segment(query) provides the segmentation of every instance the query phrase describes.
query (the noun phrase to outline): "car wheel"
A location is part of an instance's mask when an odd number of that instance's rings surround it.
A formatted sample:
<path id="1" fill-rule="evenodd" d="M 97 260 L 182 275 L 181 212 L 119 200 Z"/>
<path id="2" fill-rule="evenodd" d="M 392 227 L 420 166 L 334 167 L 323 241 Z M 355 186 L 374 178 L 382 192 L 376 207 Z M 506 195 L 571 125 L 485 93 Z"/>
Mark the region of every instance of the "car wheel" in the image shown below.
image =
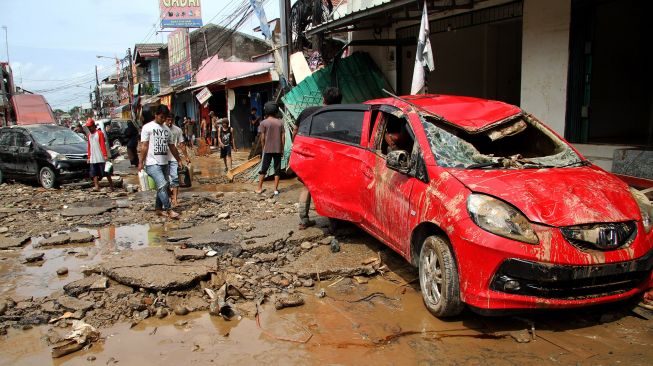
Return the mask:
<path id="1" fill-rule="evenodd" d="M 52 168 L 48 167 L 42 167 L 39 173 L 39 181 L 42 186 L 43 187 L 47 189 L 54 188 L 56 185 L 56 175 Z"/>
<path id="2" fill-rule="evenodd" d="M 122 144 L 119 139 L 115 138 L 117 139 L 114 139 L 112 143 L 112 147 L 121 147 L 122 145 Z"/>
<path id="3" fill-rule="evenodd" d="M 464 305 L 461 301 L 460 296 L 459 278 L 456 263 L 449 244 L 447 240 L 439 236 L 430 236 L 425 239 L 420 251 L 419 264 L 419 279 L 424 302 L 429 311 L 434 315 L 438 317 L 446 317 L 458 315 L 463 309 Z"/>

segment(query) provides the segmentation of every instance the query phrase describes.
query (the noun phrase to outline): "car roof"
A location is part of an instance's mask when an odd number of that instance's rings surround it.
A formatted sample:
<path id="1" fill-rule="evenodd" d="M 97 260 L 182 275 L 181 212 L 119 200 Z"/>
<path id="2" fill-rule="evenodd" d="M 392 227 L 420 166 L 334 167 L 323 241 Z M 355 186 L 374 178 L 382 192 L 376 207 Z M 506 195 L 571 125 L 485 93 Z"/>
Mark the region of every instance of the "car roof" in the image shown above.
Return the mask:
<path id="1" fill-rule="evenodd" d="M 483 129 L 508 118 L 519 114 L 522 112 L 519 107 L 499 101 L 470 97 L 446 95 L 426 94 L 424 95 L 402 96 L 401 98 L 443 118 L 452 124 L 468 131 L 473 132 Z M 365 102 L 367 104 L 389 104 L 404 108 L 410 108 L 409 104 L 391 97 L 391 98 L 376 99 Z"/>
<path id="2" fill-rule="evenodd" d="M 68 128 L 67 127 L 51 124 L 35 124 L 33 125 L 22 125 L 10 126 L 10 128 L 25 129 L 30 131 L 33 130 L 58 130 L 56 129 L 62 130 L 60 129 L 68 130 Z"/>

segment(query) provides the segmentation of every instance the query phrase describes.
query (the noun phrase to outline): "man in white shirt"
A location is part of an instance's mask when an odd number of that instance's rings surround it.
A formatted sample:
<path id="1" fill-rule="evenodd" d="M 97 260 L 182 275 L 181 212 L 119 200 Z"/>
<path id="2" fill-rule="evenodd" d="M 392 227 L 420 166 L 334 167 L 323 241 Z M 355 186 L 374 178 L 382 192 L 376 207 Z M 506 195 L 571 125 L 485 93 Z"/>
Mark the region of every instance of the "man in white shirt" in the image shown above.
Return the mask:
<path id="1" fill-rule="evenodd" d="M 114 188 L 110 172 L 105 172 L 105 166 L 108 156 L 105 141 L 105 137 L 102 131 L 97 129 L 95 122 L 92 118 L 89 117 L 85 125 L 88 129 L 89 133 L 87 136 L 87 151 L 90 170 L 90 177 L 92 178 L 94 185 L 93 191 L 99 191 L 99 181 L 104 176 L 106 176 L 109 182 L 111 192 Z"/>
<path id="2" fill-rule="evenodd" d="M 158 215 L 167 217 L 173 219 L 179 219 L 179 214 L 171 210 L 171 204 L 169 192 L 169 151 L 179 163 L 179 167 L 183 167 L 179 153 L 175 145 L 171 143 L 171 130 L 163 124 L 170 112 L 166 105 L 159 105 L 155 112 L 155 120 L 144 125 L 141 134 L 141 148 L 140 159 L 138 167 L 139 171 L 145 168 L 146 173 L 156 182 L 157 191 L 155 205 L 155 210 Z"/>
<path id="3" fill-rule="evenodd" d="M 185 146 L 185 142 L 182 129 L 174 124 L 171 116 L 166 117 L 165 125 L 171 130 L 171 136 L 170 143 L 176 146 L 178 150 L 181 150 L 186 158 L 186 163 L 189 164 L 190 160 Z M 179 180 L 178 170 L 179 166 L 178 162 L 170 152 L 168 152 L 169 164 L 170 185 L 172 193 L 172 205 L 177 206 L 178 202 Z"/>

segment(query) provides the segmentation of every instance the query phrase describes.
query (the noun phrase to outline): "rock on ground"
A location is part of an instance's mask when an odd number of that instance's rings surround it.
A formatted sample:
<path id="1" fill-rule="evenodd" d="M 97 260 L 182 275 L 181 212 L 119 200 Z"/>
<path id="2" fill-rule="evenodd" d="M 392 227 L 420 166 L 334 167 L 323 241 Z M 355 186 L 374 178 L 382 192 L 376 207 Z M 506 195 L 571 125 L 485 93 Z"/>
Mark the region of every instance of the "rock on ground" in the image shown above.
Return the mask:
<path id="1" fill-rule="evenodd" d="M 7 249 L 16 247 L 20 247 L 24 245 L 30 240 L 30 236 L 14 237 L 8 237 L 0 235 L 0 249 Z"/>
<path id="2" fill-rule="evenodd" d="M 57 298 L 57 302 L 63 307 L 70 310 L 74 311 L 78 311 L 80 310 L 84 311 L 89 309 L 93 307 L 94 303 L 93 302 L 79 299 L 69 296 L 65 295 Z"/>
<path id="3" fill-rule="evenodd" d="M 107 278 L 100 275 L 95 274 L 90 276 L 71 282 L 67 284 L 63 287 L 66 293 L 71 296 L 77 296 L 82 293 L 86 292 L 90 290 L 102 289 L 106 287 Z"/>
<path id="4" fill-rule="evenodd" d="M 321 245 L 299 256 L 296 261 L 290 263 L 281 269 L 283 272 L 295 274 L 301 278 L 306 278 L 310 277 L 317 279 L 317 272 L 322 280 L 323 279 L 335 276 L 350 276 L 373 273 L 374 270 L 371 265 L 367 265 L 363 264 L 368 258 L 376 256 L 379 249 L 378 244 L 374 244 L 371 240 L 358 240 L 353 243 L 341 243 L 341 250 L 337 253 L 332 253 L 329 246 Z"/>
<path id="5" fill-rule="evenodd" d="M 124 251 L 119 254 L 110 257 L 98 266 L 99 270 L 105 275 L 122 284 L 134 287 L 140 287 L 152 290 L 165 290 L 189 287 L 198 280 L 208 277 L 209 273 L 216 271 L 216 260 L 206 259 L 198 260 L 191 263 L 180 263 L 176 261 L 174 255 L 163 248 L 152 247 L 134 251 Z"/>
<path id="6" fill-rule="evenodd" d="M 185 249 L 179 248 L 175 248 L 173 252 L 176 259 L 179 260 L 187 260 L 191 259 L 193 260 L 197 260 L 205 258 L 205 253 L 202 249 L 186 248 Z"/>

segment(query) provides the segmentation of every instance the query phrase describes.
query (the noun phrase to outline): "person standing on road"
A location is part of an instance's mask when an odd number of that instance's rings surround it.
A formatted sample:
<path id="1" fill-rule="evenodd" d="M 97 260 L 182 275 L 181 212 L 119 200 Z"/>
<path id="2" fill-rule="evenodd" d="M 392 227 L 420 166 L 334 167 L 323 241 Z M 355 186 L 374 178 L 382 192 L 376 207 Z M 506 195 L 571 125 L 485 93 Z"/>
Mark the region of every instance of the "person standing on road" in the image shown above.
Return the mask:
<path id="1" fill-rule="evenodd" d="M 129 121 L 126 128 L 124 133 L 127 140 L 127 146 L 126 144 L 127 149 L 128 157 L 132 166 L 136 167 L 138 164 L 138 156 L 137 149 L 139 138 L 139 133 L 133 122 Z"/>
<path id="2" fill-rule="evenodd" d="M 315 225 L 315 221 L 309 219 L 309 214 L 311 203 L 311 197 L 310 193 L 305 185 L 303 185 L 299 195 L 299 229 L 302 230 L 308 227 Z M 327 87 L 323 93 L 323 105 L 341 104 L 342 96 L 338 88 L 334 87 Z M 321 108 L 320 106 L 311 106 L 313 107 L 308 107 L 301 112 L 297 119 L 297 123 L 293 130 L 292 137 L 295 138 L 299 129 L 300 124 L 308 117 Z M 298 180 L 303 184 L 302 179 Z"/>
<path id="3" fill-rule="evenodd" d="M 268 170 L 272 161 L 274 161 L 274 181 L 275 179 L 274 192 L 275 196 L 279 194 L 278 187 L 280 178 L 281 162 L 283 156 L 285 141 L 284 122 L 278 118 L 279 108 L 275 102 L 267 102 L 264 106 L 264 112 L 265 118 L 260 125 L 260 134 L 263 156 L 261 169 L 259 173 L 259 181 L 258 188 L 255 192 L 259 194 L 263 192 L 263 183 Z"/>
<path id="4" fill-rule="evenodd" d="M 257 112 L 257 108 L 253 107 L 250 114 L 249 119 L 250 124 L 251 142 L 252 146 L 254 145 L 257 136 L 260 123 L 260 116 L 258 116 Z"/>
<path id="5" fill-rule="evenodd" d="M 194 145 L 195 126 L 195 122 L 191 119 L 190 118 L 186 118 L 185 125 L 184 124 L 185 134 L 185 139 L 191 147 Z"/>
<path id="6" fill-rule="evenodd" d="M 232 150 L 237 151 L 234 134 L 233 128 L 229 126 L 229 121 L 226 117 L 221 120 L 221 126 L 218 131 L 218 139 L 220 150 L 220 156 L 223 160 L 225 165 L 225 173 L 232 168 Z"/>
<path id="7" fill-rule="evenodd" d="M 207 123 L 207 118 L 203 117 L 201 120 L 200 125 L 200 132 L 199 130 L 200 135 L 200 139 L 203 139 L 205 143 L 208 143 L 208 137 L 206 134 L 208 122 Z M 211 118 L 212 112 L 210 112 L 209 115 L 209 119 Z"/>
<path id="8" fill-rule="evenodd" d="M 92 118 L 88 118 L 86 125 L 89 131 L 87 138 L 87 151 L 90 170 L 90 177 L 92 178 L 94 186 L 93 191 L 99 191 L 99 181 L 103 176 L 107 177 L 110 187 L 110 191 L 114 190 L 112 179 L 110 174 L 105 172 L 105 164 L 108 159 L 104 133 L 100 130 L 97 129 L 95 122 Z"/>
<path id="9" fill-rule="evenodd" d="M 217 140 L 218 131 L 220 123 L 218 117 L 214 116 L 211 121 L 211 146 L 217 146 L 218 144 L 218 138 Z"/>
<path id="10" fill-rule="evenodd" d="M 170 149 L 168 152 L 169 166 L 169 178 L 171 190 L 171 199 L 173 207 L 178 205 L 179 177 L 179 163 L 172 154 Z M 178 151 L 181 150 L 186 158 L 186 163 L 189 164 L 190 162 L 189 156 L 185 146 L 182 129 L 175 125 L 172 118 L 169 115 L 166 119 L 165 124 L 170 130 L 170 144 L 176 146 Z"/>
<path id="11" fill-rule="evenodd" d="M 158 215 L 167 217 L 173 219 L 178 219 L 180 215 L 171 209 L 171 203 L 169 193 L 169 164 L 168 152 L 171 151 L 172 155 L 179 163 L 179 167 L 183 167 L 179 153 L 176 147 L 171 141 L 171 132 L 169 128 L 163 124 L 166 118 L 170 114 L 168 107 L 164 105 L 159 105 L 155 112 L 155 119 L 144 125 L 141 134 L 141 148 L 140 159 L 138 169 L 140 171 L 144 168 L 146 172 L 155 182 L 157 189 L 155 204 L 155 210 Z"/>

